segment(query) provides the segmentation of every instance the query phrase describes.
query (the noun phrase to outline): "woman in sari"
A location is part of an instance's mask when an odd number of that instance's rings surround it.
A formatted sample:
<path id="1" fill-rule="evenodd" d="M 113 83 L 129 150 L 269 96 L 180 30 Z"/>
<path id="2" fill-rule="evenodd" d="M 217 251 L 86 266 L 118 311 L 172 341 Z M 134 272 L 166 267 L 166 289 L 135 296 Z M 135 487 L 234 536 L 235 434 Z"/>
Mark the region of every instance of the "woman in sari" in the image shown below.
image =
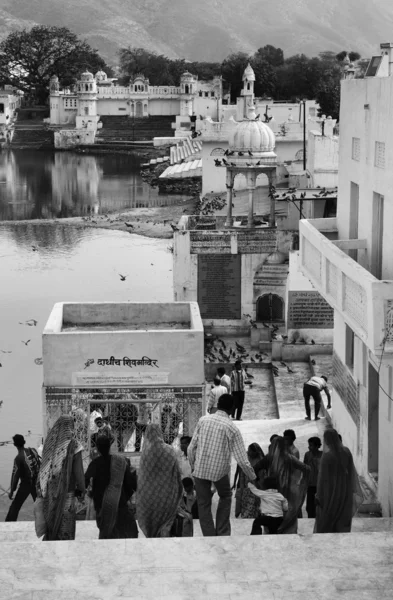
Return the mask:
<path id="1" fill-rule="evenodd" d="M 146 429 L 145 437 L 138 474 L 137 507 L 137 519 L 140 527 L 146 537 L 169 537 L 171 528 L 176 517 L 183 490 L 181 480 L 181 475 L 175 450 L 164 442 L 162 431 L 160 426 L 156 424 L 149 424 Z"/>
<path id="2" fill-rule="evenodd" d="M 288 500 L 288 510 L 285 514 L 283 522 L 278 529 L 278 533 L 287 534 L 297 533 L 298 525 L 298 514 L 304 502 L 307 491 L 310 471 L 310 467 L 300 461 L 288 452 L 287 445 L 283 437 L 277 436 L 273 440 L 269 449 L 269 454 L 253 467 L 257 475 L 263 469 L 267 470 L 268 477 L 273 477 L 277 479 L 278 491 Z"/>
<path id="3" fill-rule="evenodd" d="M 110 454 L 111 442 L 109 436 L 98 436 L 96 440 L 96 447 L 100 455 L 91 462 L 85 474 L 85 482 L 87 486 L 92 480 L 92 494 L 96 516 L 97 525 L 100 531 L 99 539 L 138 538 L 138 531 L 133 512 L 129 504 L 130 499 L 137 487 L 136 473 L 135 469 L 132 470 L 126 458 L 118 454 Z"/>
<path id="4" fill-rule="evenodd" d="M 235 495 L 236 500 L 235 509 L 235 517 L 247 518 L 251 518 L 255 519 L 259 513 L 260 499 L 253 494 L 247 486 L 250 481 L 241 468 L 237 465 L 233 487 L 236 490 Z M 252 468 L 265 457 L 263 451 L 258 443 L 253 443 L 248 446 L 247 455 Z M 264 470 L 259 470 L 257 484 L 258 488 L 262 485 L 264 476 Z"/>
<path id="5" fill-rule="evenodd" d="M 43 498 L 43 509 L 46 525 L 45 541 L 62 540 L 75 540 L 76 513 L 75 508 L 75 494 L 76 488 L 83 497 L 85 489 L 82 455 L 82 447 L 75 437 L 74 422 L 72 416 L 61 416 L 57 420 L 48 434 L 44 444 L 40 471 L 37 484 L 37 495 Z"/>
<path id="6" fill-rule="evenodd" d="M 324 444 L 323 453 L 320 463 L 317 485 L 316 502 L 316 516 L 314 533 L 342 533 L 351 531 L 352 518 L 358 509 L 363 500 L 363 495 L 359 480 L 350 450 L 342 445 L 339 435 L 335 429 L 331 429 L 324 432 Z"/>

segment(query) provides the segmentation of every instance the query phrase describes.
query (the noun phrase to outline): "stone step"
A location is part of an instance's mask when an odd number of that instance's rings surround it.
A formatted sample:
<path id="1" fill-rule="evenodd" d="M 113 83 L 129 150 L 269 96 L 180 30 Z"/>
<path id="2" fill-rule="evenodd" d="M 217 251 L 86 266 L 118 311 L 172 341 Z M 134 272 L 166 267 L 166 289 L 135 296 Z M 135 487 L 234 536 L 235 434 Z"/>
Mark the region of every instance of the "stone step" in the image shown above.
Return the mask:
<path id="1" fill-rule="evenodd" d="M 0 523 L 0 544 L 7 542 L 32 542 L 38 540 L 35 531 L 34 521 L 19 521 L 15 522 Z M 352 533 L 389 532 L 393 531 L 393 518 L 364 518 L 354 517 L 352 524 Z M 95 520 L 78 520 L 76 526 L 76 540 L 80 541 L 85 540 L 92 540 L 98 538 L 98 530 Z M 232 537 L 245 536 L 250 536 L 253 519 L 231 519 L 231 523 Z M 311 535 L 313 532 L 315 520 L 313 519 L 303 518 L 298 520 L 298 535 Z M 194 537 L 201 537 L 202 534 L 198 520 L 194 520 Z M 145 537 L 141 530 L 139 534 L 141 538 Z"/>
<path id="2" fill-rule="evenodd" d="M 1 597 L 11 600 L 129 600 L 138 598 L 146 600 L 282 600 L 290 598 L 294 600 L 377 600 L 393 598 L 392 559 L 393 537 L 384 532 L 299 536 L 269 536 L 190 538 L 82 541 L 13 544 L 5 542 L 2 546 L 1 571 Z"/>

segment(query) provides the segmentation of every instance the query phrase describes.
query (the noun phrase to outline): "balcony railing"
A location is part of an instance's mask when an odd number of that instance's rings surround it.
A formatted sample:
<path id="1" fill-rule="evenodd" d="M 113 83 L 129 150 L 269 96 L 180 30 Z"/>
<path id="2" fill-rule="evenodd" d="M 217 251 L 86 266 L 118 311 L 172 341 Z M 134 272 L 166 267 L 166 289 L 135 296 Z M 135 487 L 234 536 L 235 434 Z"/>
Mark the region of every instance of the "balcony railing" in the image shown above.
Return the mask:
<path id="1" fill-rule="evenodd" d="M 366 240 L 339 240 L 334 242 L 325 237 L 320 231 L 336 230 L 336 219 L 301 220 L 299 228 L 300 240 L 300 261 L 301 269 L 318 291 L 341 316 L 354 332 L 375 355 L 393 353 L 393 281 L 382 281 L 377 279 L 341 249 L 366 249 Z"/>

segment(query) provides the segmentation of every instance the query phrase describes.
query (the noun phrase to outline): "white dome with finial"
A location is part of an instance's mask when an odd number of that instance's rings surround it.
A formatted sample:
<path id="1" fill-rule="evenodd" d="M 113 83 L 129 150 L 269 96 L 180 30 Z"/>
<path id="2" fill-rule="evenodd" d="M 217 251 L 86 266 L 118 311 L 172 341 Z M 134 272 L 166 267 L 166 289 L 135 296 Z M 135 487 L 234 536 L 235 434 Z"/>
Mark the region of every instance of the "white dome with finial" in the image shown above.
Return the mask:
<path id="1" fill-rule="evenodd" d="M 255 73 L 250 63 L 249 62 L 243 74 L 242 81 L 246 81 L 244 80 L 250 81 L 254 81 L 256 80 Z"/>
<path id="2" fill-rule="evenodd" d="M 94 80 L 94 76 L 91 72 L 87 71 L 86 71 L 82 73 L 81 76 L 80 80 L 85 82 L 89 82 Z"/>
<path id="3" fill-rule="evenodd" d="M 236 152 L 250 152 L 260 154 L 273 153 L 274 157 L 275 139 L 275 135 L 269 126 L 261 121 L 257 117 L 255 113 L 255 106 L 249 107 L 249 118 L 239 122 L 236 128 L 233 132 L 229 144 L 230 150 Z"/>
<path id="4" fill-rule="evenodd" d="M 107 75 L 104 71 L 100 70 L 95 74 L 95 77 L 96 81 L 106 81 L 107 79 Z"/>

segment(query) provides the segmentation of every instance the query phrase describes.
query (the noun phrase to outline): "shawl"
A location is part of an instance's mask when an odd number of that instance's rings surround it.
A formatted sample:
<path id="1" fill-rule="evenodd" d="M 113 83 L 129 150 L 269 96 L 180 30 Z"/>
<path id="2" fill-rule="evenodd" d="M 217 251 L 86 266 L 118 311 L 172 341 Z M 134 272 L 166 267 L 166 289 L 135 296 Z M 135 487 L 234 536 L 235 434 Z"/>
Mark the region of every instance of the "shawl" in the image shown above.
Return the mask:
<path id="1" fill-rule="evenodd" d="M 122 455 L 110 455 L 110 480 L 103 497 L 103 500 L 101 509 L 97 519 L 100 532 L 99 539 L 110 539 L 116 523 L 119 503 L 126 467 L 126 460 Z"/>
<path id="2" fill-rule="evenodd" d="M 147 426 L 140 462 L 138 477 L 138 486 L 136 503 L 138 524 L 146 537 L 161 537 L 172 524 L 176 516 L 182 493 L 181 475 L 175 451 L 169 445 L 165 444 L 160 426 L 155 423 Z"/>
<path id="3" fill-rule="evenodd" d="M 363 494 L 350 450 L 342 445 L 337 452 L 329 450 L 322 455 L 318 477 L 317 490 L 317 506 L 314 533 L 332 533 L 339 532 L 343 533 L 351 531 L 352 518 L 363 501 Z"/>
<path id="4" fill-rule="evenodd" d="M 73 456 L 82 449 L 74 437 L 74 422 L 71 416 L 61 416 L 57 420 L 46 438 L 43 449 L 42 460 L 38 481 L 39 490 L 44 500 L 44 512 L 47 528 L 46 540 L 55 540 L 59 531 L 63 514 L 72 472 Z"/>
<path id="5" fill-rule="evenodd" d="M 298 514 L 304 502 L 308 487 L 308 482 L 310 474 L 310 467 L 301 462 L 286 451 L 283 437 L 278 436 L 272 442 L 267 459 L 270 463 L 268 471 L 268 475 L 276 478 L 278 490 L 288 501 L 288 511 L 284 514 L 284 519 L 277 533 L 297 533 L 297 522 Z"/>

